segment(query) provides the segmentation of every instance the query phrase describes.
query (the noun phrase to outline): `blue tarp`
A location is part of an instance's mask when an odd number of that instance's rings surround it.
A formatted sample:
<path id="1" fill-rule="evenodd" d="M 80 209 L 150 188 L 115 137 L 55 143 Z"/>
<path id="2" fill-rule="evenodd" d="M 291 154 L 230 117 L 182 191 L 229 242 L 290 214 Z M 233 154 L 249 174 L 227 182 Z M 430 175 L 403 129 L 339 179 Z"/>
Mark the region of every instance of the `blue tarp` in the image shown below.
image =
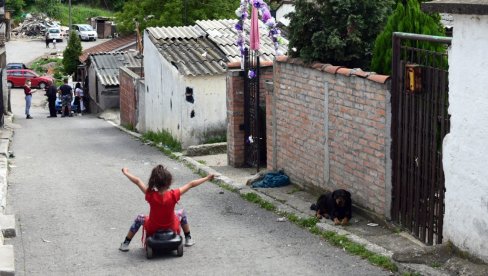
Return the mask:
<path id="1" fill-rule="evenodd" d="M 286 175 L 281 171 L 277 172 L 270 172 L 265 174 L 264 177 L 258 180 L 251 185 L 252 188 L 272 188 L 285 186 L 289 184 L 290 184 L 289 177 Z"/>

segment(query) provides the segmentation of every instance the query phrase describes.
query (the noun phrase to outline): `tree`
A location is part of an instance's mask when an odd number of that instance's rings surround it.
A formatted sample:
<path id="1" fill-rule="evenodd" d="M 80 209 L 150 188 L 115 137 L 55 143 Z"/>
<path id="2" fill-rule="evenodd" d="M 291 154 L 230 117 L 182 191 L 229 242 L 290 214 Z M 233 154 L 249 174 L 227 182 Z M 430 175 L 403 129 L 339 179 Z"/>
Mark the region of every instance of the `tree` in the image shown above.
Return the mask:
<path id="1" fill-rule="evenodd" d="M 290 14 L 289 37 L 289 52 L 292 56 L 302 58 L 305 62 L 318 61 L 353 67 L 369 67 L 373 45 L 377 35 L 382 29 L 391 10 L 393 4 L 393 0 L 384 0 L 380 1 L 374 0 L 319 0 L 315 1 L 297 0 L 295 4 L 295 12 Z"/>
<path id="2" fill-rule="evenodd" d="M 18 16 L 22 14 L 22 11 L 25 4 L 23 0 L 7 0 L 5 3 L 6 8 L 10 10 L 13 10 L 13 14 L 14 16 Z"/>
<path id="3" fill-rule="evenodd" d="M 392 38 L 393 32 L 403 32 L 420 34 L 435 35 L 440 36 L 444 35 L 444 29 L 440 21 L 440 17 L 438 14 L 430 15 L 423 12 L 420 7 L 420 4 L 418 0 L 406 0 L 407 5 L 404 6 L 403 1 L 399 1 L 393 14 L 388 19 L 388 21 L 382 33 L 377 37 L 373 52 L 373 58 L 371 64 L 371 69 L 376 72 L 391 75 L 392 49 Z M 429 50 L 442 51 L 442 45 L 425 42 L 415 42 L 417 47 L 421 47 Z"/>
<path id="4" fill-rule="evenodd" d="M 174 26 L 191 25 L 197 20 L 208 20 L 217 19 L 234 18 L 237 4 L 227 0 L 136 0 L 130 0 L 125 2 L 122 12 L 116 13 L 117 25 L 118 31 L 122 33 L 129 33 L 134 31 L 135 27 L 134 21 L 139 21 L 141 29 L 151 26 Z M 147 17 L 152 14 L 151 18 Z"/>
<path id="5" fill-rule="evenodd" d="M 81 42 L 79 38 L 73 30 L 70 34 L 68 44 L 66 48 L 63 53 L 63 64 L 64 70 L 66 74 L 71 75 L 76 72 L 78 64 L 79 65 L 80 64 L 79 57 L 82 53 L 82 49 Z"/>

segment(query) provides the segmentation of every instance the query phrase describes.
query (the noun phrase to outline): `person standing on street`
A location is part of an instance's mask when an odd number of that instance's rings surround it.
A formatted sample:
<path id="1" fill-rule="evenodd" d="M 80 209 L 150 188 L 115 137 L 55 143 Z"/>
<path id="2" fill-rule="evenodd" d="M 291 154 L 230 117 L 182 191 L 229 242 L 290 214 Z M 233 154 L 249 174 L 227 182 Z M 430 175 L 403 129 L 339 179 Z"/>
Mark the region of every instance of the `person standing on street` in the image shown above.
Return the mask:
<path id="1" fill-rule="evenodd" d="M 55 104 L 56 99 L 57 95 L 57 88 L 55 84 L 53 83 L 48 85 L 46 89 L 46 95 L 48 99 L 48 103 L 50 115 L 46 117 L 50 118 L 57 117 L 56 113 Z"/>
<path id="2" fill-rule="evenodd" d="M 70 117 L 74 116 L 71 113 L 71 105 L 73 97 L 73 91 L 72 87 L 68 84 L 68 79 L 66 78 L 63 80 L 64 84 L 60 86 L 58 92 L 59 90 L 61 94 L 62 104 L 62 114 L 61 118 L 66 116 L 66 109 L 69 117 Z"/>
<path id="3" fill-rule="evenodd" d="M 49 36 L 49 32 L 47 31 L 46 30 L 45 39 L 46 48 L 49 48 L 49 40 L 50 42 Z"/>
<path id="4" fill-rule="evenodd" d="M 30 114 L 30 110 L 32 99 L 32 93 L 36 92 L 36 90 L 31 89 L 31 82 L 30 80 L 26 80 L 24 87 L 23 85 L 25 95 L 25 99 L 26 103 L 25 111 L 26 119 L 33 119 L 32 115 L 31 117 Z"/>
<path id="5" fill-rule="evenodd" d="M 81 87 L 81 83 L 79 82 L 77 82 L 75 86 L 74 95 L 75 93 L 75 105 L 77 108 L 76 112 L 78 113 L 78 116 L 81 116 L 84 109 L 83 97 L 84 97 L 83 93 L 83 89 Z"/>

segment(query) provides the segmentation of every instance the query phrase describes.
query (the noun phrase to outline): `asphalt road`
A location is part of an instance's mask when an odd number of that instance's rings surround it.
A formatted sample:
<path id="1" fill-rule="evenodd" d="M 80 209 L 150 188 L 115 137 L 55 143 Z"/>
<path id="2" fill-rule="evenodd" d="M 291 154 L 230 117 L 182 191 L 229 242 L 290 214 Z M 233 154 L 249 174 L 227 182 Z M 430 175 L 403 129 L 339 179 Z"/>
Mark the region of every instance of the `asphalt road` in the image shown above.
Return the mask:
<path id="1" fill-rule="evenodd" d="M 148 207 L 140 190 L 123 176 L 120 169 L 125 166 L 146 181 L 154 165 L 163 164 L 173 173 L 174 188 L 199 177 L 177 161 L 169 159 L 156 149 L 146 145 L 102 120 L 92 116 L 65 118 L 46 118 L 49 112 L 45 109 L 43 93 L 35 94 L 32 109 L 33 120 L 26 120 L 24 115 L 24 103 L 22 89 L 12 89 L 12 106 L 15 117 L 14 122 L 17 126 L 11 146 L 16 158 L 9 160 L 10 166 L 7 214 L 15 214 L 17 221 L 17 237 L 9 241 L 15 246 L 16 275 L 389 275 L 389 273 L 357 257 L 348 255 L 340 248 L 329 246 L 326 242 L 289 222 L 279 222 L 276 215 L 243 200 L 236 194 L 226 191 L 211 183 L 206 183 L 190 191 L 182 197 L 180 207 L 187 209 L 192 235 L 197 244 L 186 249 L 182 258 L 166 254 L 147 261 L 141 243 L 141 232 L 137 234 L 130 246 L 130 252 L 120 252 L 118 248 L 135 216 L 140 213 L 148 213 Z"/>

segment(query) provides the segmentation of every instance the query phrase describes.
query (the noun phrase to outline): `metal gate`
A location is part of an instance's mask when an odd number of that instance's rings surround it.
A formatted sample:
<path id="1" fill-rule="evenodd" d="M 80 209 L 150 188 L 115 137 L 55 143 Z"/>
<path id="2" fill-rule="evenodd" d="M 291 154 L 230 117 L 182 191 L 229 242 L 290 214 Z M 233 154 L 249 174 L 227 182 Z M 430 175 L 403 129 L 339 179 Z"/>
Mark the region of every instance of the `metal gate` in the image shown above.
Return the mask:
<path id="1" fill-rule="evenodd" d="M 253 50 L 250 54 L 249 49 L 245 49 L 244 58 L 244 73 L 245 71 L 244 80 L 244 116 L 245 138 L 245 156 L 246 164 L 252 167 L 256 167 L 259 172 L 261 149 L 263 139 L 261 129 L 260 107 L 259 104 L 260 100 L 259 89 L 260 71 L 259 73 L 260 65 L 259 57 Z"/>
<path id="2" fill-rule="evenodd" d="M 445 190 L 442 160 L 442 142 L 445 135 L 449 132 L 450 126 L 449 116 L 447 111 L 448 103 L 448 63 L 447 48 L 451 42 L 452 38 L 401 33 L 394 33 L 393 37 L 392 86 L 392 157 L 393 167 L 392 182 L 393 186 L 392 197 L 392 220 L 404 228 L 410 231 L 416 238 L 429 245 L 442 243 L 442 233 L 444 209 L 444 196 Z"/>

